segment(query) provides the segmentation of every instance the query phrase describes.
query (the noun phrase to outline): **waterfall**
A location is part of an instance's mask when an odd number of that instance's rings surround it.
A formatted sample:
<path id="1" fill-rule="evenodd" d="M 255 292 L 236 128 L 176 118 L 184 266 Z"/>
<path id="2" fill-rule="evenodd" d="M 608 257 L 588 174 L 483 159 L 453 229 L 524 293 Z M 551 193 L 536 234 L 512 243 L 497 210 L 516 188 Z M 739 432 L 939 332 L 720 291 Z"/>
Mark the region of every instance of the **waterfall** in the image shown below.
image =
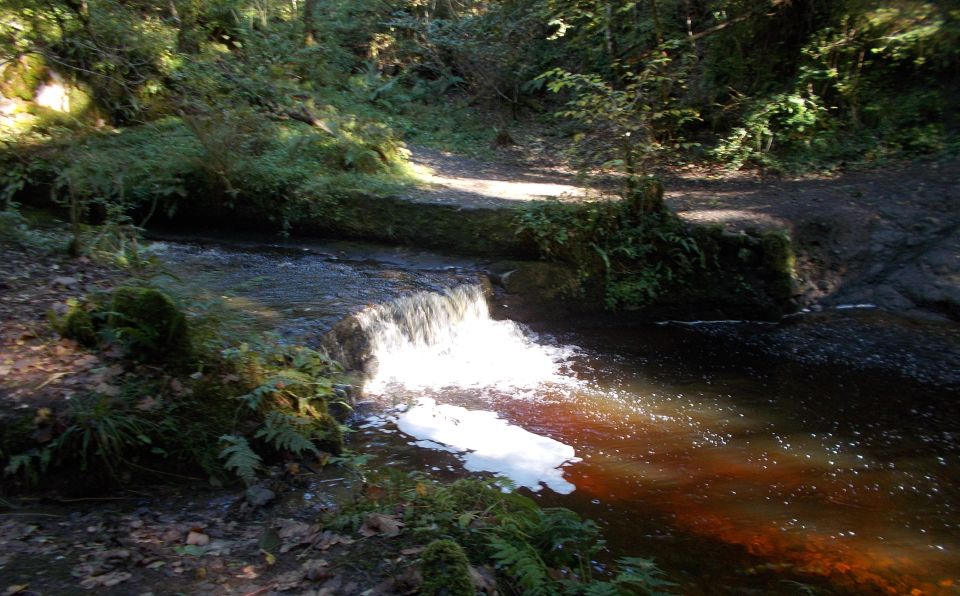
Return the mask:
<path id="1" fill-rule="evenodd" d="M 373 306 L 358 314 L 357 318 L 368 339 L 370 351 L 377 362 L 376 372 L 364 387 L 368 393 L 377 394 L 392 386 L 417 390 L 468 387 L 530 388 L 546 382 L 559 380 L 561 368 L 572 352 L 571 348 L 540 345 L 515 322 L 491 320 L 482 288 L 475 284 L 446 289 L 443 293 L 418 292 L 383 305 Z"/>
<path id="2" fill-rule="evenodd" d="M 573 491 L 576 487 L 564 479 L 564 467 L 577 460 L 573 447 L 510 423 L 493 411 L 463 407 L 442 402 L 442 398 L 460 395 L 462 388 L 495 389 L 512 397 L 533 392 L 543 384 L 571 384 L 574 378 L 562 375 L 567 360 L 574 354 L 573 348 L 539 344 L 515 322 L 491 320 L 482 289 L 478 286 L 461 286 L 438 293 L 421 292 L 365 310 L 356 317 L 368 340 L 370 353 L 377 365 L 364 390 L 369 394 L 414 396 L 410 403 L 400 404 L 385 415 L 368 418 L 370 427 L 391 423 L 421 447 L 454 453 L 469 471 L 488 472 L 509 478 L 517 485 L 536 491 L 545 486 L 562 495 Z"/>

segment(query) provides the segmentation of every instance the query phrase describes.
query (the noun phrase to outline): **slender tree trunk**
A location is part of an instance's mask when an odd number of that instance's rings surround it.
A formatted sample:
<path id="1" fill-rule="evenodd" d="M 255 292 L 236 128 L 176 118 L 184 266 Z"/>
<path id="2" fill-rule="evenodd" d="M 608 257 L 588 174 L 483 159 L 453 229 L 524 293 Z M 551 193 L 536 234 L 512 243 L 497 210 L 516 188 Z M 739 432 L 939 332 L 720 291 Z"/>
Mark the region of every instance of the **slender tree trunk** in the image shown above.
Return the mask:
<path id="1" fill-rule="evenodd" d="M 658 46 L 663 43 L 663 33 L 661 23 L 659 17 L 657 4 L 656 0 L 650 0 L 651 15 L 653 23 L 656 40 Z"/>
<path id="2" fill-rule="evenodd" d="M 180 9 L 178 10 L 175 0 L 170 0 L 170 11 L 178 27 L 177 38 L 177 48 L 178 52 L 186 54 L 195 54 L 199 52 L 199 42 L 196 29 L 197 12 L 198 12 L 195 0 L 187 0 L 181 3 Z"/>
<path id="3" fill-rule="evenodd" d="M 605 46 L 608 57 L 611 62 L 616 59 L 617 51 L 612 26 L 613 28 L 613 18 L 614 20 L 612 2 L 609 0 L 604 1 L 604 32 Z"/>
<path id="4" fill-rule="evenodd" d="M 309 46 L 316 44 L 316 29 L 314 17 L 316 5 L 316 0 L 305 0 L 304 5 L 303 19 L 305 39 L 305 44 Z"/>
<path id="5" fill-rule="evenodd" d="M 69 199 L 69 212 L 72 235 L 73 237 L 69 245 L 69 254 L 73 257 L 78 257 L 82 254 L 81 237 L 81 208 L 80 201 L 75 191 L 72 178 L 67 176 L 67 187 Z"/>

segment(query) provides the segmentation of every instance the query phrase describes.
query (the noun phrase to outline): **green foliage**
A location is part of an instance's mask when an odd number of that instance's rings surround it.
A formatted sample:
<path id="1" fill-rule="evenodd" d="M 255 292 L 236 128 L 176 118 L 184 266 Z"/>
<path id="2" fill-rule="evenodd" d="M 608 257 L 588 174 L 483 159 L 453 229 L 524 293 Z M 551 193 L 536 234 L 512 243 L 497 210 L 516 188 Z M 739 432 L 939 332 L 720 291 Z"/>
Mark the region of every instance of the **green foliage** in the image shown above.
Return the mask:
<path id="1" fill-rule="evenodd" d="M 60 333 L 65 337 L 73 339 L 82 345 L 90 347 L 96 346 L 98 342 L 97 330 L 90 312 L 87 308 L 86 304 L 80 302 L 75 299 L 71 299 L 67 304 L 69 309 L 67 313 L 57 326 Z"/>
<path id="2" fill-rule="evenodd" d="M 550 70 L 538 76 L 553 93 L 567 92 L 572 96 L 555 115 L 578 123 L 582 127 L 575 135 L 578 151 L 587 164 L 598 164 L 627 174 L 627 185 L 634 184 L 636 175 L 648 173 L 647 162 L 659 155 L 688 146 L 679 132 L 692 122 L 699 120 L 698 110 L 680 103 L 680 97 L 686 88 L 686 68 L 676 67 L 674 62 L 688 62 L 692 59 L 683 53 L 685 48 L 682 42 L 671 42 L 661 46 L 651 59 L 646 60 L 643 68 L 637 71 L 615 62 L 610 68 L 617 73 L 612 80 L 597 73 L 574 74 L 560 68 Z M 670 56 L 672 50 L 678 58 Z"/>
<path id="3" fill-rule="evenodd" d="M 574 513 L 562 508 L 540 509 L 532 500 L 512 492 L 512 485 L 504 479 L 461 479 L 448 484 L 433 482 L 417 474 L 406 475 L 390 470 L 383 477 L 366 479 L 380 489 L 375 500 L 365 500 L 329 516 L 326 521 L 329 527 L 355 530 L 370 511 L 393 512 L 403 510 L 405 527 L 419 541 L 453 543 L 462 547 L 468 559 L 476 563 L 495 561 L 500 584 L 523 594 L 626 594 L 638 592 L 652 594 L 672 584 L 662 579 L 662 573 L 653 562 L 645 559 L 622 559 L 608 581 L 593 576 L 592 557 L 603 547 L 596 524 L 581 519 Z M 428 578 L 425 553 L 424 578 Z"/>
<path id="4" fill-rule="evenodd" d="M 334 454 L 342 452 L 344 427 L 328 412 L 327 399 L 338 399 L 333 382 L 343 372 L 340 366 L 321 353 L 299 346 L 284 345 L 267 340 L 220 351 L 222 346 L 233 344 L 237 337 L 228 336 L 224 322 L 186 320 L 182 310 L 168 311 L 173 302 L 166 294 L 152 288 L 123 286 L 111 294 L 97 295 L 72 304 L 71 315 L 55 323 L 63 334 L 75 329 L 75 336 L 94 336 L 89 345 L 96 349 L 114 340 L 130 347 L 121 365 L 129 371 L 113 380 L 104 392 L 75 398 L 69 411 L 58 416 L 56 428 L 65 429 L 44 447 L 13 454 L 7 463 L 7 473 L 32 483 L 50 477 L 52 471 L 67 477 L 78 469 L 112 481 L 123 480 L 131 473 L 201 470 L 218 482 L 228 472 L 251 484 L 267 454 L 285 453 L 315 457 L 322 449 Z M 140 357 L 169 335 L 161 330 L 177 329 L 181 323 L 199 331 L 187 362 L 165 356 L 145 363 Z M 210 311 L 188 302 L 185 312 L 191 316 L 208 316 Z M 249 404 L 256 392 L 256 408 Z"/>
<path id="5" fill-rule="evenodd" d="M 220 459 L 225 459 L 223 466 L 227 470 L 233 472 L 249 485 L 255 481 L 257 470 L 261 467 L 262 459 L 251 448 L 246 438 L 234 435 L 224 435 L 220 438 L 225 444 L 219 455 Z"/>
<path id="6" fill-rule="evenodd" d="M 739 168 L 749 161 L 763 165 L 775 165 L 779 162 L 772 152 L 776 149 L 779 156 L 796 155 L 819 148 L 823 149 L 829 138 L 831 123 L 828 119 L 828 111 L 822 104 L 820 98 L 808 93 L 783 93 L 757 101 L 746 112 L 741 125 L 734 128 L 712 151 L 713 156 L 734 168 Z"/>
<path id="7" fill-rule="evenodd" d="M 659 188 L 655 183 L 629 199 L 573 205 L 556 202 L 548 202 L 521 211 L 517 218 L 517 233 L 530 238 L 538 247 L 543 257 L 572 264 L 578 268 L 585 292 L 599 286 L 602 298 L 609 309 L 642 307 L 653 302 L 669 288 L 683 282 L 684 276 L 696 269 L 707 267 L 703 252 L 676 216 L 660 208 Z"/>
<path id="8" fill-rule="evenodd" d="M 281 411 L 272 411 L 267 414 L 263 428 L 256 433 L 256 438 L 263 438 L 278 450 L 291 452 L 296 455 L 302 455 L 308 452 L 319 456 L 319 451 L 312 442 L 313 426 L 310 419 Z"/>
<path id="9" fill-rule="evenodd" d="M 30 225 L 28 221 L 16 208 L 14 203 L 8 208 L 0 211 L 0 240 L 11 242 L 20 247 L 44 253 L 51 253 L 64 249 L 64 243 L 59 235 L 41 230 Z"/>
<path id="10" fill-rule="evenodd" d="M 618 586 L 626 587 L 651 596 L 661 596 L 669 593 L 663 591 L 677 584 L 666 579 L 663 572 L 652 559 L 632 557 L 623 557 L 616 560 L 618 571 L 612 583 Z"/>
<path id="11" fill-rule="evenodd" d="M 70 410 L 70 417 L 73 421 L 60 436 L 55 439 L 50 448 L 60 458 L 69 462 L 79 461 L 81 472 L 90 469 L 109 474 L 111 478 L 116 478 L 118 470 L 125 461 L 131 459 L 136 451 L 153 442 L 147 434 L 155 430 L 155 426 L 134 410 L 128 408 L 125 402 L 102 395 L 91 395 L 72 400 Z"/>
<path id="12" fill-rule="evenodd" d="M 35 448 L 25 453 L 12 455 L 4 469 L 4 475 L 9 476 L 20 476 L 26 479 L 29 484 L 34 484 L 38 483 L 42 475 L 45 474 L 51 462 L 53 456 L 53 452 L 50 448 L 39 449 Z"/>
<path id="13" fill-rule="evenodd" d="M 473 583 L 470 575 L 469 562 L 461 546 L 454 541 L 446 539 L 433 541 L 426 548 L 421 556 L 423 581 L 420 593 L 426 596 L 452 596 L 464 594 L 470 594 L 474 592 Z"/>
<path id="14" fill-rule="evenodd" d="M 89 347 L 94 347 L 100 344 L 113 344 L 123 347 L 132 359 L 173 364 L 182 364 L 191 356 L 193 350 L 186 318 L 181 310 L 166 293 L 151 287 L 121 286 L 108 295 L 96 295 L 82 301 L 74 300 L 70 302 L 67 314 L 60 320 L 54 320 L 54 325 L 60 333 Z"/>
<path id="15" fill-rule="evenodd" d="M 123 346 L 136 358 L 174 362 L 184 359 L 190 355 L 192 348 L 185 316 L 168 295 L 154 288 L 122 287 L 114 290 L 106 327 Z"/>

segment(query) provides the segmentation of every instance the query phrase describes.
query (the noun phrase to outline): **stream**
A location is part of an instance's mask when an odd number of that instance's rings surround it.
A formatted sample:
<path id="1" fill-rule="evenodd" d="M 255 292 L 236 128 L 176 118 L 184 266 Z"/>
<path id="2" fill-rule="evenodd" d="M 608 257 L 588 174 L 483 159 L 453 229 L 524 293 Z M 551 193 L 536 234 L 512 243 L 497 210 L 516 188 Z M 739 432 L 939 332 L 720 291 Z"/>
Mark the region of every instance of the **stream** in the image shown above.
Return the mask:
<path id="1" fill-rule="evenodd" d="M 255 326 L 310 345 L 342 317 L 358 312 L 379 365 L 364 391 L 373 404 L 355 424 L 354 441 L 376 456 L 374 463 L 451 479 L 468 473 L 504 476 L 544 506 L 564 506 L 598 522 L 608 543 L 605 557 L 653 557 L 685 594 L 746 593 L 880 593 L 955 594 L 960 587 L 960 405 L 956 392 L 832 367 L 806 366 L 732 347 L 690 325 L 647 325 L 624 328 L 588 328 L 567 321 L 533 331 L 510 320 L 494 320 L 478 284 L 482 274 L 475 262 L 411 250 L 344 243 L 267 245 L 259 243 L 177 241 L 158 242 L 154 250 L 182 280 L 255 315 Z"/>

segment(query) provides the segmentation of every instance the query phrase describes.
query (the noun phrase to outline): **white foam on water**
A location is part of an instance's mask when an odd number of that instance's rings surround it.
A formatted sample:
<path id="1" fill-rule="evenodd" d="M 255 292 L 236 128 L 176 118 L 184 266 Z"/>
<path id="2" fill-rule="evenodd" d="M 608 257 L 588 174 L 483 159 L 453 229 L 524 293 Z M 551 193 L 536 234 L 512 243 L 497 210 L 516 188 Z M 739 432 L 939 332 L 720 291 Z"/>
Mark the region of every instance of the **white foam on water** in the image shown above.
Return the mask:
<path id="1" fill-rule="evenodd" d="M 531 388 L 544 383 L 568 384 L 572 379 L 561 374 L 565 363 L 574 353 L 574 348 L 538 344 L 513 321 L 492 320 L 480 286 L 460 286 L 441 293 L 418 292 L 387 304 L 371 307 L 356 315 L 370 340 L 372 351 L 378 363 L 375 375 L 365 383 L 365 390 L 371 394 L 382 394 L 391 386 L 415 390 L 440 389 L 451 387 L 490 387 L 502 389 Z"/>
<path id="2" fill-rule="evenodd" d="M 576 461 L 574 447 L 529 431 L 500 418 L 496 412 L 441 403 L 422 394 L 442 398 L 445 391 L 464 389 L 492 389 L 501 395 L 516 398 L 537 395 L 540 387 L 569 387 L 580 383 L 571 375 L 564 373 L 577 348 L 541 344 L 515 322 L 491 320 L 482 289 L 478 286 L 459 286 L 440 293 L 418 292 L 387 304 L 370 307 L 357 316 L 369 340 L 372 354 L 377 362 L 376 371 L 363 387 L 369 395 L 418 396 L 409 408 L 398 407 L 392 420 L 418 447 L 455 453 L 469 472 L 488 472 L 509 478 L 517 485 L 536 491 L 545 486 L 564 495 L 576 489 L 563 478 L 563 464 Z"/>
<path id="3" fill-rule="evenodd" d="M 463 462 L 466 470 L 473 472 L 488 472 L 508 478 L 518 486 L 538 491 L 544 486 L 560 494 L 570 494 L 576 486 L 564 479 L 562 465 L 578 461 L 573 447 L 550 438 L 533 433 L 500 418 L 496 412 L 481 410 L 469 410 L 459 406 L 440 404 L 430 398 L 420 398 L 414 405 L 396 416 L 395 423 L 401 431 L 417 439 L 416 444 L 420 447 L 456 453 Z"/>

